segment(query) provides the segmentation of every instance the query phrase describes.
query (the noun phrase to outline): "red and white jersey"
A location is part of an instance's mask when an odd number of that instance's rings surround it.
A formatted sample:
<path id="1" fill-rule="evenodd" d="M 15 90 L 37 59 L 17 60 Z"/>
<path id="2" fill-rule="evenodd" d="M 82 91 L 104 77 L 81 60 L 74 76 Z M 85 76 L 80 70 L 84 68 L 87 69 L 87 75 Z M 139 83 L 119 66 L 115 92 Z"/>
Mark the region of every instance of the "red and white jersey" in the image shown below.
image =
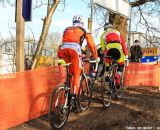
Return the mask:
<path id="1" fill-rule="evenodd" d="M 84 28 L 80 26 L 69 26 L 71 27 L 67 27 L 64 32 L 63 35 L 63 44 L 73 43 L 74 45 L 77 44 L 81 46 L 83 42 L 84 39 L 86 39 L 89 49 L 91 50 L 93 55 L 96 60 L 98 56 L 96 47 L 92 36 L 89 30 Z"/>
<path id="2" fill-rule="evenodd" d="M 111 43 L 117 43 L 115 42 L 121 43 L 123 50 L 124 54 L 127 55 L 128 55 L 128 52 L 126 44 L 124 39 L 120 33 L 120 32 L 116 30 L 112 30 L 112 31 L 106 33 L 105 38 L 106 44 Z"/>

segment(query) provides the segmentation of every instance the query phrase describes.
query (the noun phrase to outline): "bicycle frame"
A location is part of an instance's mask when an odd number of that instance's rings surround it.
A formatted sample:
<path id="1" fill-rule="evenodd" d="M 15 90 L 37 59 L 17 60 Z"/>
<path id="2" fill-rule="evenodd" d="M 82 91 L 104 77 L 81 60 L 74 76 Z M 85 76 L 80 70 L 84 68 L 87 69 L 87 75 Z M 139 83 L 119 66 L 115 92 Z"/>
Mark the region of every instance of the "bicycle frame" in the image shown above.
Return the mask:
<path id="1" fill-rule="evenodd" d="M 105 58 L 109 58 L 109 67 L 115 63 L 117 63 L 112 56 L 105 56 Z"/>
<path id="2" fill-rule="evenodd" d="M 110 62 L 110 68 L 109 66 L 110 70 L 108 71 L 112 72 L 110 74 L 109 80 L 110 78 L 110 85 L 109 85 L 111 90 L 111 94 L 113 92 L 118 100 L 119 99 L 122 97 L 124 91 L 123 86 L 123 79 L 125 68 L 125 64 L 124 64 L 122 72 L 121 71 L 121 70 L 118 70 L 119 68 L 118 64 L 113 58 Z M 123 74 L 120 75 L 120 85 L 117 89 L 116 83 L 116 79 L 115 76 L 119 71 Z"/>
<path id="3" fill-rule="evenodd" d="M 94 71 L 95 70 L 96 73 L 98 69 L 98 65 L 99 63 L 94 60 L 84 59 L 81 61 L 87 62 L 93 64 L 93 63 L 96 64 Z M 82 71 L 83 75 L 87 76 L 86 75 L 84 71 L 84 66 L 83 68 L 82 66 Z M 83 66 L 83 64 L 81 65 Z M 96 79 L 96 76 L 95 77 Z M 95 80 L 95 79 L 94 78 L 94 80 Z"/>
<path id="4" fill-rule="evenodd" d="M 118 65 L 117 63 L 112 56 L 106 56 L 105 58 L 109 58 L 109 71 L 110 71 L 110 69 L 114 69 L 114 70 L 113 70 L 114 72 L 112 72 L 112 74 L 109 75 L 109 78 L 110 78 L 110 82 L 112 82 L 110 84 L 113 84 L 111 85 L 112 87 L 111 89 L 114 89 L 115 86 L 115 75 L 117 73 Z M 111 76 L 113 76 L 113 79 L 111 79 Z M 116 70 L 114 68 L 116 68 Z M 114 67 L 114 68 L 111 67 Z M 114 74 L 114 75 L 111 75 Z M 112 85 L 113 85 L 113 86 Z"/>
<path id="5" fill-rule="evenodd" d="M 70 98 L 68 98 L 70 97 L 71 93 L 71 80 L 72 74 L 69 74 L 69 68 L 71 63 L 69 63 L 65 65 L 67 73 L 67 77 L 65 83 L 66 87 L 66 91 L 69 91 L 67 95 L 68 96 L 69 96 L 69 97 L 66 98 L 65 104 L 65 108 L 68 104 L 67 105 L 68 99 L 70 100 Z M 89 86 L 89 84 L 87 80 L 87 76 L 88 76 L 85 72 L 84 70 L 83 61 L 86 61 L 92 63 L 96 63 L 96 70 L 97 72 L 98 64 L 94 59 L 93 61 L 87 60 L 82 60 L 82 69 L 81 67 L 82 70 L 80 76 L 80 78 L 85 79 L 87 84 L 85 85 L 88 86 Z M 80 80 L 81 82 L 81 79 Z M 80 90 L 80 87 L 79 88 Z"/>
<path id="6" fill-rule="evenodd" d="M 70 88 L 70 80 L 72 75 L 70 74 L 69 73 L 69 68 L 71 63 L 67 64 L 69 65 L 66 65 L 67 76 L 65 81 L 65 85 L 69 88 Z"/>
<path id="7" fill-rule="evenodd" d="M 72 74 L 69 74 L 69 68 L 71 63 L 69 63 L 65 65 L 67 73 L 67 76 L 64 84 L 66 85 L 66 91 L 69 91 L 69 94 L 67 94 L 67 98 L 66 98 L 64 106 L 65 109 L 67 106 L 68 101 L 69 97 L 68 96 L 70 96 L 71 92 L 70 90 L 71 90 L 70 86 L 72 85 L 70 85 L 71 81 L 70 80 L 72 76 Z"/>

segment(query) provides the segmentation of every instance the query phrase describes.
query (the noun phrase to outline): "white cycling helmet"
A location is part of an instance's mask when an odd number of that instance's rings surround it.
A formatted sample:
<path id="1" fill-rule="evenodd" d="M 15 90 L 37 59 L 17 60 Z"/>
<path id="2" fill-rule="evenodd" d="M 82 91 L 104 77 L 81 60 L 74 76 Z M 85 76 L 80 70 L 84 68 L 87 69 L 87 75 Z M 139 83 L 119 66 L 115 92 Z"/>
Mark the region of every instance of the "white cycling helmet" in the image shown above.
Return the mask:
<path id="1" fill-rule="evenodd" d="M 104 26 L 104 30 L 107 30 L 109 28 L 113 28 L 113 25 L 110 23 L 105 23 Z"/>
<path id="2" fill-rule="evenodd" d="M 73 21 L 73 25 L 78 25 L 83 26 L 84 24 L 84 23 L 83 19 L 81 15 L 75 15 L 73 18 L 72 23 Z"/>

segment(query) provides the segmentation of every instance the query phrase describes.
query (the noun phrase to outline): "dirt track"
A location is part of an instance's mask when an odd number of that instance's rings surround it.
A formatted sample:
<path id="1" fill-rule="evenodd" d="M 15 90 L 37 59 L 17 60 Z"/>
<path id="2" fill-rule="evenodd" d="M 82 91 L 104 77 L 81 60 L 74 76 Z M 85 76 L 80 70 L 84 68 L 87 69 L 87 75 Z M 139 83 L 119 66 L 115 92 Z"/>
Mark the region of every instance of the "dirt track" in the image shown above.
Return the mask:
<path id="1" fill-rule="evenodd" d="M 69 117 L 69 119 L 63 130 L 134 130 L 138 129 L 141 130 L 160 130 L 160 93 L 149 92 L 135 91 L 127 91 L 124 96 L 120 101 L 113 100 L 111 105 L 108 109 L 104 109 L 102 108 L 102 104 L 100 102 L 100 98 L 95 95 L 92 103 L 89 110 L 86 111 L 82 113 L 78 114 L 71 113 Z M 8 129 L 11 130 L 51 130 L 50 126 L 49 126 L 47 117 L 46 115 L 39 118 L 25 123 L 16 127 Z"/>

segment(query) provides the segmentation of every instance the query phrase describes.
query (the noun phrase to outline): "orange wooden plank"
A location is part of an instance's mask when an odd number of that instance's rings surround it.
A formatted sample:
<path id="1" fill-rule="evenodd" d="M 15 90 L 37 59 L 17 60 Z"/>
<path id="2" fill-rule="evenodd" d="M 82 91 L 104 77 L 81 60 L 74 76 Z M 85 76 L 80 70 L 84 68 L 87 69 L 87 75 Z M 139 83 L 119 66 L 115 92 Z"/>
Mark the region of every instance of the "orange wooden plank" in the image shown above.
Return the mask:
<path id="1" fill-rule="evenodd" d="M 159 81 L 160 73 L 160 64 L 148 64 L 134 63 L 130 63 L 128 67 L 126 67 L 125 76 L 124 85 L 128 87 L 137 86 L 141 87 L 142 86 L 160 86 L 160 79 Z"/>
<path id="2" fill-rule="evenodd" d="M 63 82 L 64 82 L 65 78 L 65 68 L 61 67 L 54 67 L 52 68 L 47 68 L 30 71 L 23 72 L 11 74 L 3 75 L 0 76 L 0 126 L 1 130 L 9 128 L 27 121 L 31 119 L 36 118 L 42 115 L 47 113 L 48 109 L 48 104 L 50 95 L 53 89 L 58 83 Z"/>
<path id="3" fill-rule="evenodd" d="M 65 78 L 65 68 L 63 67 L 54 67 L 52 68 L 46 68 L 18 73 L 4 75 L 0 75 L 0 120 L 0 124 L 1 130 L 3 130 L 9 128 L 27 121 L 31 119 L 36 118 L 42 115 L 47 113 L 48 109 L 48 105 L 49 99 L 51 92 L 55 86 L 59 83 L 64 82 Z M 139 63 L 130 63 L 130 64 L 126 69 L 125 77 L 125 81 L 124 82 L 125 86 L 160 86 L 160 81 L 158 77 L 159 77 L 160 73 L 160 64 L 156 65 L 146 65 Z"/>

